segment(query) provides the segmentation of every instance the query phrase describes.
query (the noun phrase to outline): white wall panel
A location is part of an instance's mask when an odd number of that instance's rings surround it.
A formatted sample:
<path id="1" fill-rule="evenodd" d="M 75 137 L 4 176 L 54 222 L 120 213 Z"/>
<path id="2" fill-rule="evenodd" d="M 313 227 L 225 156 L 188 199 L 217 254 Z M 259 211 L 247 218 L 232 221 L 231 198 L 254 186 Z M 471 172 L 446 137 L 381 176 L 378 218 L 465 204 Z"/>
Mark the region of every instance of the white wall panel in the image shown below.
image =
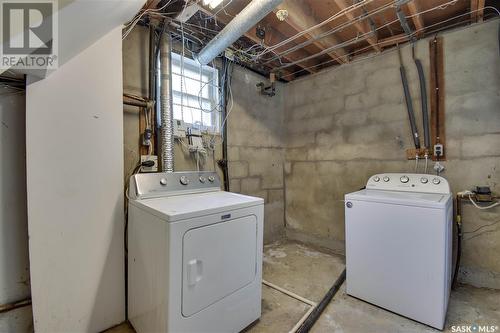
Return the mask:
<path id="1" fill-rule="evenodd" d="M 43 81 L 35 81 L 32 77 L 27 88 L 27 175 L 29 240 L 34 323 L 36 332 L 96 332 L 124 321 L 123 178 L 122 54 L 121 27 L 118 27 L 76 56 Z"/>

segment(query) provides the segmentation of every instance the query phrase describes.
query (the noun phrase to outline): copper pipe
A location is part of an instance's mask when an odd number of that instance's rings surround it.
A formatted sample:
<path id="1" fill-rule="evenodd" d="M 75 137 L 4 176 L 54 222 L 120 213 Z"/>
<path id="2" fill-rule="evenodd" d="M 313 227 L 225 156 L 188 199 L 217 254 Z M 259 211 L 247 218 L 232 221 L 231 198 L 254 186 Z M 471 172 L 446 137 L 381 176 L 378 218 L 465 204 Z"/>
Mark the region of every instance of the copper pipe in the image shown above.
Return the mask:
<path id="1" fill-rule="evenodd" d="M 126 96 L 123 96 L 123 104 L 131 106 L 141 107 L 146 108 L 148 105 L 149 104 L 145 101 L 143 101 Z"/>
<path id="2" fill-rule="evenodd" d="M 4 313 L 7 312 L 20 308 L 31 305 L 32 303 L 31 298 L 29 298 L 19 301 L 0 305 L 0 313 Z"/>

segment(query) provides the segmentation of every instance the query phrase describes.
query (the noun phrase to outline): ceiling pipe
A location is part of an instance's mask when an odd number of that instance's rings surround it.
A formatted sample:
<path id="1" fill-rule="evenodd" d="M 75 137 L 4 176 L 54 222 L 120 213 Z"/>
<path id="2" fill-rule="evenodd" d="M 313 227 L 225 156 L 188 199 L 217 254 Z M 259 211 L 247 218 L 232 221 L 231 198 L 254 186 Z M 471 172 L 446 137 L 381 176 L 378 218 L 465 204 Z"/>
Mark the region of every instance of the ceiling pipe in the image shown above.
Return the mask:
<path id="1" fill-rule="evenodd" d="M 216 35 L 194 58 L 202 65 L 206 65 L 210 62 L 249 30 L 260 21 L 276 7 L 281 4 L 283 0 L 253 0 Z"/>

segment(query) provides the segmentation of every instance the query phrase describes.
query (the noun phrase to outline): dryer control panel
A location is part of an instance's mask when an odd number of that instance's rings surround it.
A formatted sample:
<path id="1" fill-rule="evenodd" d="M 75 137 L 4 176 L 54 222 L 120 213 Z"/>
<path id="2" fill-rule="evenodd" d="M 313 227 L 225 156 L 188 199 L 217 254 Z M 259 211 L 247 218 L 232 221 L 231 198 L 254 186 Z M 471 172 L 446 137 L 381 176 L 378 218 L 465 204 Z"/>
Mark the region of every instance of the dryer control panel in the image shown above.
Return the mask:
<path id="1" fill-rule="evenodd" d="M 417 174 L 395 173 L 384 173 L 375 175 L 369 178 L 366 187 L 368 189 L 395 191 L 430 193 L 447 194 L 451 193 L 449 184 L 447 180 L 440 176 L 428 174 Z"/>
<path id="2" fill-rule="evenodd" d="M 129 195 L 130 199 L 143 199 L 170 196 L 183 194 L 215 191 L 219 191 L 221 187 L 220 179 L 216 172 L 204 171 L 198 172 L 183 172 L 136 174 L 130 178 Z"/>

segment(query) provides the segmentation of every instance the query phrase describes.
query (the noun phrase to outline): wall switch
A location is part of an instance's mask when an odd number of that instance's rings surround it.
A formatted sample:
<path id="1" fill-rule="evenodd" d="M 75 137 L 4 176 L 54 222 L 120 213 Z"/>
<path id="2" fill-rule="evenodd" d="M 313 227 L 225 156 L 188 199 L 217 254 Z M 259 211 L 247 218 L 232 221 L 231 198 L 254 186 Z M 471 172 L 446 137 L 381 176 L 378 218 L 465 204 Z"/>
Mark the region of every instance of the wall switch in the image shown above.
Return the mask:
<path id="1" fill-rule="evenodd" d="M 155 164 L 151 167 L 141 167 L 141 172 L 158 172 L 158 157 L 155 155 L 141 155 L 141 163 L 147 161 L 153 161 L 154 163 Z"/>
<path id="2" fill-rule="evenodd" d="M 442 144 L 435 144 L 434 147 L 433 152 L 434 156 L 443 156 L 444 152 L 444 148 Z"/>

